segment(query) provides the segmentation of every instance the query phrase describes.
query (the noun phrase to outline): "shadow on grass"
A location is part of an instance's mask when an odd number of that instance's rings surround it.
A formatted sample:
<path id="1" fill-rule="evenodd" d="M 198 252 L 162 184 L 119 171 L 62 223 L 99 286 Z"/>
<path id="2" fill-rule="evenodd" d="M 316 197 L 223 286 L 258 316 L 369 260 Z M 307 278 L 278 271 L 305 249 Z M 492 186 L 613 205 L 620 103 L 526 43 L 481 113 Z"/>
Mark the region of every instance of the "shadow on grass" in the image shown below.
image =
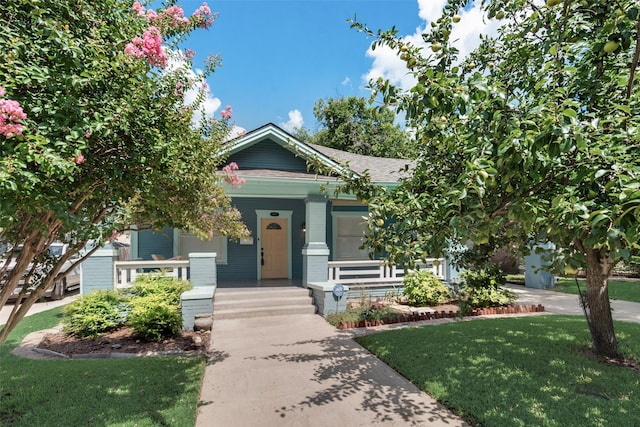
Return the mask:
<path id="1" fill-rule="evenodd" d="M 53 310 L 25 318 L 0 349 L 0 425 L 22 426 L 77 425 L 105 426 L 109 425 L 130 426 L 191 425 L 195 424 L 196 406 L 200 383 L 205 364 L 205 358 L 160 357 L 100 360 L 69 360 L 59 361 L 22 359 L 9 354 L 10 350 L 14 347 L 30 332 L 51 327 L 59 322 L 59 312 Z"/>
<path id="2" fill-rule="evenodd" d="M 537 425 L 560 426 L 616 425 L 639 426 L 640 402 L 640 377 L 631 370 L 607 365 L 585 356 L 583 350 L 589 345 L 589 333 L 583 318 L 563 316 L 540 316 L 461 322 L 384 332 L 359 338 L 359 342 L 411 381 L 468 420 L 487 426 L 522 426 Z M 617 323 L 620 340 L 633 345 L 626 349 L 639 355 L 640 325 Z"/>

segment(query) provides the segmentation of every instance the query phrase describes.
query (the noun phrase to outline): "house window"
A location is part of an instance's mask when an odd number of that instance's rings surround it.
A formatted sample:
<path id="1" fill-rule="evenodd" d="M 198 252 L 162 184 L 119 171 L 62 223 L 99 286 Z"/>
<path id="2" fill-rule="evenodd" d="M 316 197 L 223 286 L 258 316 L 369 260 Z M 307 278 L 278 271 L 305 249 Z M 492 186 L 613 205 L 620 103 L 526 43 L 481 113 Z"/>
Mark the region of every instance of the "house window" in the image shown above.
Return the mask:
<path id="1" fill-rule="evenodd" d="M 271 223 L 267 225 L 266 229 L 269 230 L 281 230 L 282 228 L 279 224 L 275 223 Z"/>
<path id="2" fill-rule="evenodd" d="M 189 253 L 200 252 L 216 252 L 216 264 L 227 264 L 227 238 L 223 236 L 215 235 L 209 240 L 203 240 L 193 234 L 181 231 L 179 238 L 179 255 L 180 255 L 187 259 Z"/>
<path id="3" fill-rule="evenodd" d="M 334 213 L 335 229 L 335 234 L 333 259 L 337 261 L 356 260 L 369 260 L 368 249 L 360 249 L 367 226 L 366 220 L 362 217 L 362 213 L 343 215 L 338 215 Z"/>

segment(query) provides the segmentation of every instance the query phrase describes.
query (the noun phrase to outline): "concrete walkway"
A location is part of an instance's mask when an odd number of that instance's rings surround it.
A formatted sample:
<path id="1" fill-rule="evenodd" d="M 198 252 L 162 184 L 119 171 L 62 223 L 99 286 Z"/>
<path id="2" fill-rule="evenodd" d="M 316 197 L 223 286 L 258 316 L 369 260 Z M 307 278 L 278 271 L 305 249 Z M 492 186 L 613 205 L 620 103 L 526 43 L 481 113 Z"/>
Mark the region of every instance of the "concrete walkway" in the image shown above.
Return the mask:
<path id="1" fill-rule="evenodd" d="M 584 315 L 582 307 L 579 304 L 579 299 L 577 295 L 566 294 L 554 291 L 530 288 L 526 288 L 523 286 L 509 285 L 505 287 L 518 294 L 517 304 L 542 304 L 545 308 L 546 312 L 554 314 L 579 315 Z M 613 318 L 616 320 L 640 323 L 640 303 L 615 300 L 611 300 L 611 304 L 613 311 Z"/>
<path id="2" fill-rule="evenodd" d="M 78 298 L 77 294 L 69 295 L 60 300 L 52 301 L 48 300 L 37 302 L 31 307 L 26 316 L 29 316 L 37 313 L 55 308 L 60 306 L 65 305 Z M 4 325 L 6 323 L 13 308 L 13 303 L 9 303 L 4 306 L 0 307 L 0 325 Z"/>
<path id="3" fill-rule="evenodd" d="M 213 328 L 212 356 L 206 370 L 202 386 L 196 426 L 202 427 L 301 426 L 461 426 L 466 424 L 353 341 L 353 332 L 338 331 L 319 316 L 310 313 L 284 316 L 215 320 Z"/>
<path id="4" fill-rule="evenodd" d="M 310 314 L 246 319 L 215 320 L 213 333 L 212 356 L 207 366 L 202 386 L 196 427 L 221 426 L 356 426 L 462 426 L 464 422 L 354 342 L 354 334 L 362 332 L 336 330 L 317 315 Z M 547 313 L 558 314 L 583 315 L 577 296 L 551 291 L 509 286 L 518 296 L 518 304 L 543 304 Z M 615 319 L 640 323 L 640 304 L 622 301 L 612 301 Z M 381 328 L 399 327 L 399 324 Z"/>

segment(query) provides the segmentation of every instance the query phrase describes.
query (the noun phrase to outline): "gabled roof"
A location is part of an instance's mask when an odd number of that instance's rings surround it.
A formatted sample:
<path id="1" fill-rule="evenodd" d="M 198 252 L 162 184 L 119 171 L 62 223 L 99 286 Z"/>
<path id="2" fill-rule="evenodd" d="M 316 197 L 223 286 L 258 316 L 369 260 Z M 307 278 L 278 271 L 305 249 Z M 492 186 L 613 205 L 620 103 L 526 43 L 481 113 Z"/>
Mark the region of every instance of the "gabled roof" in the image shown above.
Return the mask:
<path id="1" fill-rule="evenodd" d="M 384 183 L 390 183 L 397 182 L 401 177 L 408 176 L 415 165 L 414 161 L 403 159 L 380 158 L 350 153 L 343 151 L 319 145 L 306 143 L 299 140 L 273 123 L 269 123 L 229 142 L 225 147 L 225 153 L 230 156 L 265 140 L 273 141 L 293 154 L 308 161 L 315 159 L 322 165 L 338 176 L 346 176 L 352 174 L 363 175 L 367 172 L 373 182 Z M 266 170 L 262 170 L 266 176 L 273 175 L 274 171 L 270 173 Z M 409 172 L 404 171 L 408 165 Z"/>

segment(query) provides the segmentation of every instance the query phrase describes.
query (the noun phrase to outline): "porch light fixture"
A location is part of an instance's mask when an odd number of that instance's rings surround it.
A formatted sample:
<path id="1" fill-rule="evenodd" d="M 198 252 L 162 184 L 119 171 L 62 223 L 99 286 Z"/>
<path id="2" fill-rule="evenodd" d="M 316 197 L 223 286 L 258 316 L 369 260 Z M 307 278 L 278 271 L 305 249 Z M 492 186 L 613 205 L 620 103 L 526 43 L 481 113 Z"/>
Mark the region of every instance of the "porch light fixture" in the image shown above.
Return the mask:
<path id="1" fill-rule="evenodd" d="M 306 228 L 306 224 L 304 221 L 301 226 L 301 229 L 302 233 L 306 233 L 307 229 Z"/>

